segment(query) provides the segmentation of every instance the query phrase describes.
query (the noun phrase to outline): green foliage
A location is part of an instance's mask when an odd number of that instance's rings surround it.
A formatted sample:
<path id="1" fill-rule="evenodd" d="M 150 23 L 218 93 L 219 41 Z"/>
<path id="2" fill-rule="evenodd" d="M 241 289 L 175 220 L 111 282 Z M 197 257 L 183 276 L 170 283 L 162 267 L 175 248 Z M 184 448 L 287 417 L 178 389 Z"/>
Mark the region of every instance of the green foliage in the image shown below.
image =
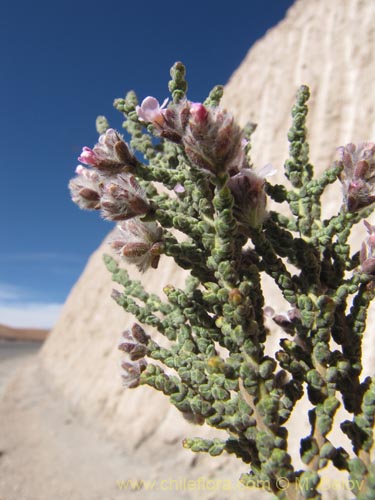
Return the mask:
<path id="1" fill-rule="evenodd" d="M 153 256 L 147 263 L 154 267 L 168 257 L 190 272 L 184 290 L 169 285 L 164 288 L 164 298 L 148 293 L 140 281 L 133 281 L 111 256 L 105 256 L 105 264 L 124 291 L 114 293 L 115 300 L 143 324 L 154 327 L 170 341 L 168 347 L 162 347 L 150 336 L 147 342 L 147 365 L 137 365 L 132 372 L 132 385 L 145 384 L 163 392 L 185 417 L 197 424 L 205 423 L 228 433 L 228 440 L 194 438 L 183 441 L 186 448 L 215 456 L 225 452 L 234 454 L 251 469 L 240 477 L 244 483 L 267 480 L 276 498 L 323 498 L 319 488 L 320 472 L 329 462 L 365 484 L 356 494 L 359 499 L 375 498 L 375 466 L 370 457 L 373 440 L 375 400 L 375 378 L 362 379 L 362 339 L 366 324 L 366 313 L 374 292 L 371 256 L 353 255 L 347 242 L 352 227 L 371 212 L 373 199 L 368 191 L 364 202 L 362 188 L 360 203 L 345 195 L 347 177 L 343 178 L 346 156 L 317 178 L 309 159 L 306 122 L 309 89 L 304 85 L 298 90 L 289 133 L 290 157 L 285 163 L 285 176 L 290 182 L 289 187 L 269 184 L 254 168 L 250 159 L 251 135 L 255 128 L 251 123 L 241 132 L 231 116 L 220 108 L 223 87 L 215 87 L 202 106 L 186 101 L 185 67 L 177 62 L 171 70 L 172 105 L 144 121 L 134 92 L 128 93 L 125 99 L 116 99 L 115 107 L 125 115 L 124 128 L 130 135 L 130 145 L 142 161 L 123 153 L 122 171 L 135 177 L 143 194 L 131 199 L 133 211 L 140 207 L 140 197 L 147 197 L 146 213 L 138 215 L 136 225 L 142 230 L 142 224 L 155 224 L 163 229 L 161 238 L 149 225 L 148 242 L 123 243 L 122 255 L 145 267 L 147 252 Z M 273 319 L 285 332 L 274 360 L 265 354 L 267 331 L 263 308 L 272 305 L 272 297 L 263 297 L 261 275 L 265 273 L 272 278 L 291 307 L 287 314 L 273 313 Z M 288 452 L 288 433 L 285 426 L 298 401 L 306 393 L 313 407 L 309 413 L 310 435 L 301 437 L 301 457 L 306 469 L 297 471 Z M 338 214 L 324 221 L 321 216 L 321 197 L 327 186 L 338 179 L 344 183 L 344 202 Z M 329 437 L 341 399 L 351 417 L 340 425 L 352 443 L 354 454 L 332 443 Z M 268 195 L 277 203 L 287 202 L 291 216 L 266 211 L 265 202 Z M 105 117 L 99 117 L 97 123 L 99 132 L 109 129 Z M 278 478 L 289 480 L 289 489 L 279 489 Z M 372 157 L 364 155 L 368 168 L 372 168 Z M 160 191 L 156 183 L 162 183 L 167 190 Z"/>

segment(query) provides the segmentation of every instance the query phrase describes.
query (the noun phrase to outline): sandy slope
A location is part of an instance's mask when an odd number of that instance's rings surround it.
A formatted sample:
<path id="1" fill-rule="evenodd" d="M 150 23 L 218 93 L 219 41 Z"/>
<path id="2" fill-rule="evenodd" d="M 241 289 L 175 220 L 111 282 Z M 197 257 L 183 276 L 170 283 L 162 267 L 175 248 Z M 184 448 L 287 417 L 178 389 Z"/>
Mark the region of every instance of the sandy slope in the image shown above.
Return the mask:
<path id="1" fill-rule="evenodd" d="M 154 500 L 176 498 L 184 500 L 199 498 L 220 500 L 235 499 L 269 498 L 268 494 L 260 495 L 254 491 L 245 491 L 236 483 L 240 471 L 233 467 L 229 475 L 227 467 L 225 477 L 220 477 L 221 471 L 216 469 L 216 478 L 207 467 L 203 473 L 194 454 L 190 455 L 191 467 L 187 478 L 184 464 L 175 459 L 174 444 L 169 443 L 170 453 L 166 453 L 164 448 L 162 461 L 144 451 L 126 453 L 121 445 L 104 437 L 90 422 L 84 421 L 83 417 L 72 410 L 62 396 L 52 389 L 48 382 L 48 377 L 41 367 L 36 356 L 31 356 L 25 361 L 23 370 L 16 373 L 7 383 L 6 393 L 0 401 L 0 500 L 112 500 L 125 499 Z M 143 480 L 148 483 L 139 491 L 131 491 L 130 483 L 126 484 L 127 479 L 133 481 L 132 486 L 136 488 L 136 481 Z"/>
<path id="2" fill-rule="evenodd" d="M 16 342 L 10 341 L 5 341 L 0 339 L 0 399 L 2 394 L 6 389 L 8 380 L 11 379 L 15 372 L 24 365 L 25 361 L 38 352 L 42 344 L 41 342 L 29 341 L 20 341 Z"/>

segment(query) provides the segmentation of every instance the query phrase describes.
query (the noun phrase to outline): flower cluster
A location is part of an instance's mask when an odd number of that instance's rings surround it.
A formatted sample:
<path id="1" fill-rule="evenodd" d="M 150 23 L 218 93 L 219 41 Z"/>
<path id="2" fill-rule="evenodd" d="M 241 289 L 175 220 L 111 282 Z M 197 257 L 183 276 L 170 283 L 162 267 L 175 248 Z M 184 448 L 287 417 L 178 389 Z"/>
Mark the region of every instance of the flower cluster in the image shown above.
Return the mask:
<path id="1" fill-rule="evenodd" d="M 121 173 L 107 181 L 104 185 L 101 200 L 102 214 L 105 219 L 116 221 L 126 220 L 133 217 L 147 214 L 151 210 L 151 206 L 148 201 L 144 192 L 133 175 L 125 173 Z"/>
<path id="2" fill-rule="evenodd" d="M 255 227 L 259 226 L 266 219 L 266 205 L 267 201 L 266 194 L 264 190 L 264 186 L 265 178 L 272 175 L 277 171 L 269 164 L 259 169 L 243 168 L 236 174 L 229 178 L 228 185 L 233 195 L 235 202 L 235 210 L 237 214 L 238 221 L 246 226 Z"/>
<path id="3" fill-rule="evenodd" d="M 138 269 L 143 272 L 150 267 L 157 268 L 161 253 L 163 249 L 162 238 L 162 229 L 154 222 L 142 222 L 138 217 L 134 217 L 117 225 L 116 229 L 110 240 L 111 247 L 129 263 L 137 265 Z"/>
<path id="4" fill-rule="evenodd" d="M 69 183 L 69 187 L 73 201 L 82 209 L 97 210 L 101 208 L 101 204 L 100 200 L 102 191 L 102 179 L 100 174 L 95 171 L 88 169 L 79 164 L 76 169 L 77 178 L 72 179 Z"/>
<path id="5" fill-rule="evenodd" d="M 137 161 L 135 157 L 130 151 L 127 145 L 123 140 L 122 136 L 118 132 L 113 129 L 108 129 L 105 133 L 100 135 L 98 143 L 91 149 L 88 147 L 84 147 L 81 154 L 78 159 L 82 163 L 89 165 L 107 173 L 111 174 L 131 168 L 133 168 L 137 165 Z"/>
<path id="6" fill-rule="evenodd" d="M 157 135 L 182 145 L 184 151 L 191 164 L 214 177 L 226 172 L 231 176 L 228 186 L 231 190 L 235 199 L 238 216 L 252 227 L 257 227 L 263 222 L 266 216 L 266 195 L 264 189 L 265 177 L 274 173 L 274 169 L 269 165 L 257 171 L 248 164 L 245 152 L 247 141 L 243 134 L 243 130 L 236 124 L 232 115 L 218 106 L 206 106 L 202 103 L 192 102 L 185 99 L 166 108 L 167 98 L 162 105 L 153 97 L 148 95 L 136 109 L 140 121 L 152 123 Z"/>
<path id="7" fill-rule="evenodd" d="M 360 258 L 361 268 L 364 273 L 371 274 L 375 274 L 375 225 L 372 225 L 366 221 L 364 221 L 368 234 L 368 236 L 365 241 L 362 245 L 360 253 Z"/>
<path id="8" fill-rule="evenodd" d="M 144 358 L 147 354 L 148 351 L 146 346 L 150 337 L 145 332 L 143 328 L 138 324 L 134 323 L 131 328 L 123 332 L 121 340 L 118 349 L 125 353 L 124 359 L 122 360 L 121 365 L 123 369 L 122 377 L 125 388 L 133 388 L 139 385 L 141 373 L 147 368 L 147 362 Z"/>
<path id="9" fill-rule="evenodd" d="M 343 168 L 340 178 L 343 185 L 345 203 L 349 212 L 354 212 L 362 209 L 370 205 L 375 202 L 375 143 L 371 142 L 364 142 L 357 145 L 351 143 L 338 148 L 339 156 L 339 163 Z"/>
<path id="10" fill-rule="evenodd" d="M 145 271 L 149 266 L 156 267 L 161 253 L 161 228 L 155 223 L 143 223 L 139 217 L 149 214 L 153 209 L 144 192 L 134 175 L 130 171 L 136 167 L 137 161 L 120 134 L 112 129 L 108 129 L 105 133 L 101 134 L 98 142 L 92 149 L 84 147 L 78 160 L 92 168 L 88 169 L 80 165 L 76 169 L 77 176 L 69 182 L 69 187 L 73 201 L 82 209 L 100 210 L 103 218 L 112 221 L 121 221 L 117 232 L 121 234 L 120 238 L 116 237 L 112 245 L 125 259 L 137 265 L 141 271 Z"/>
<path id="11" fill-rule="evenodd" d="M 191 102 L 185 99 L 166 108 L 167 99 L 161 106 L 155 98 L 148 96 L 143 101 L 136 109 L 139 119 L 153 124 L 158 134 L 163 137 L 183 145 L 185 153 L 191 162 L 198 167 L 212 174 L 216 174 L 222 171 L 233 168 L 237 173 L 245 161 L 245 156 L 243 152 L 243 133 L 240 127 L 236 124 L 232 115 L 218 106 L 213 107 L 207 106 L 201 103 Z"/>

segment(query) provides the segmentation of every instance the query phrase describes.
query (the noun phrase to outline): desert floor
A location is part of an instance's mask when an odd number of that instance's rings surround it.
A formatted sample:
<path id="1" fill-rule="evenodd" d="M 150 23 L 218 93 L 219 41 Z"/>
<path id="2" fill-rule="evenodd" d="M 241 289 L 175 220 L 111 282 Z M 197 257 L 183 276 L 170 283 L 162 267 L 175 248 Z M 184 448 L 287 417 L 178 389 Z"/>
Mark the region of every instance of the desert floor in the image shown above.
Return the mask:
<path id="1" fill-rule="evenodd" d="M 0 348 L 0 500 L 110 500 L 132 498 L 163 498 L 158 492 L 134 491 L 120 490 L 117 482 L 129 478 L 136 480 L 139 476 L 139 464 L 136 468 L 115 444 L 105 439 L 73 413 L 64 400 L 56 394 L 52 393 L 46 377 L 39 366 L 37 352 L 40 345 L 33 343 L 3 342 Z M 146 477 L 147 472 L 143 472 L 142 478 Z"/>
<path id="2" fill-rule="evenodd" d="M 221 500 L 251 498 L 271 498 L 268 494 L 222 488 L 214 487 L 214 491 L 195 482 L 194 491 L 181 484 L 161 484 L 160 478 L 170 475 L 177 479 L 184 476 L 184 470 L 178 470 L 173 455 L 169 456 L 162 462 L 155 463 L 155 459 L 144 452 L 127 455 L 118 442 L 110 440 L 92 424 L 76 413 L 48 382 L 48 374 L 44 373 L 38 361 L 38 350 L 41 344 L 18 342 L 1 342 L 0 347 L 0 500 L 121 500 L 125 499 L 144 500 L 175 499 L 190 500 L 199 498 Z M 144 480 L 149 482 L 137 491 L 137 480 Z M 196 470 L 196 476 L 202 475 L 202 471 Z"/>

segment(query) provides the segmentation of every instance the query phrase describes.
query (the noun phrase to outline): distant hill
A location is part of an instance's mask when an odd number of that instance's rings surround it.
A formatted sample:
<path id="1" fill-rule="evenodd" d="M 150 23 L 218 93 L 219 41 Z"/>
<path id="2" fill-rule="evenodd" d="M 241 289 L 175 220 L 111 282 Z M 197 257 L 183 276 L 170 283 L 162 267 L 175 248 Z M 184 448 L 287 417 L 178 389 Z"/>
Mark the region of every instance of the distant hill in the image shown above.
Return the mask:
<path id="1" fill-rule="evenodd" d="M 22 341 L 26 340 L 33 341 L 44 341 L 47 337 L 49 330 L 45 329 L 20 328 L 15 328 L 7 326 L 0 324 L 0 339 L 7 340 L 11 340 Z"/>

